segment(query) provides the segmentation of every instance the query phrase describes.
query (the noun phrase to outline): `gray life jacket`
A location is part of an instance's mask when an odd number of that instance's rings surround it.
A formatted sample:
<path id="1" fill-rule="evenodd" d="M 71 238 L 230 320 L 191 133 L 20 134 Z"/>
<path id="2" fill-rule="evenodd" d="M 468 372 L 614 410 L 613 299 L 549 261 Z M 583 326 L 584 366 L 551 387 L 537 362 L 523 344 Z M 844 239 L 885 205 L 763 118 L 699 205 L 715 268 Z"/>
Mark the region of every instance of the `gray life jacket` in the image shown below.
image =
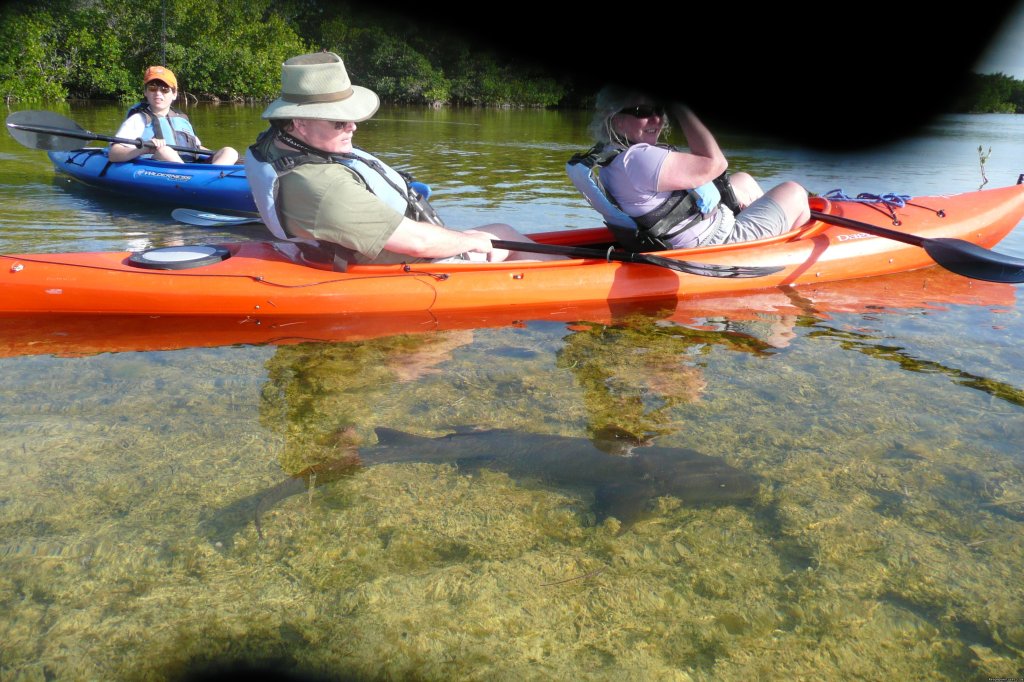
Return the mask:
<path id="1" fill-rule="evenodd" d="M 187 116 L 172 107 L 164 118 L 154 115 L 147 101 L 143 100 L 128 110 L 126 118 L 136 114 L 142 115 L 145 125 L 144 131 L 140 139 L 144 141 L 151 139 L 164 139 L 171 144 L 196 148 L 200 147 L 200 142 Z M 188 156 L 193 156 L 184 153 L 183 157 Z"/>
<path id="2" fill-rule="evenodd" d="M 274 236 L 281 240 L 312 243 L 317 241 L 290 237 L 284 228 L 277 205 L 280 177 L 307 163 L 339 163 L 362 179 L 368 190 L 397 212 L 413 220 L 443 225 L 439 216 L 427 200 L 429 189 L 421 183 L 413 182 L 408 175 L 395 170 L 367 152 L 357 148 L 346 154 L 328 154 L 302 145 L 294 151 L 270 163 L 264 151 L 264 145 L 271 145 L 280 134 L 273 127 L 259 136 L 256 142 L 247 149 L 244 162 L 246 173 L 254 199 L 262 220 Z M 299 142 L 289 136 L 290 143 Z M 343 247 L 334 244 L 336 250 Z"/>

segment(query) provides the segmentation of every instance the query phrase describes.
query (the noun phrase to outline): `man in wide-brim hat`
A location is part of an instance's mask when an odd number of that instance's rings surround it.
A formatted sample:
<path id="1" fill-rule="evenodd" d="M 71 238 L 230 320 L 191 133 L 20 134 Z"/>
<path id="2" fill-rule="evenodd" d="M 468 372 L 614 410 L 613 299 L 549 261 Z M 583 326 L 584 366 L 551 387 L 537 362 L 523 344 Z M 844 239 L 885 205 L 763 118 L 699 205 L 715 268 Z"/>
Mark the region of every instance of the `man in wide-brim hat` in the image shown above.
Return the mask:
<path id="1" fill-rule="evenodd" d="M 371 118 L 380 105 L 379 97 L 370 89 L 352 84 L 341 57 L 329 51 L 293 57 L 282 65 L 282 93 L 261 115 L 272 124 L 250 149 L 251 156 L 259 162 L 272 164 L 277 173 L 276 216 L 289 237 L 325 241 L 338 246 L 349 262 L 381 264 L 449 259 L 498 261 L 517 258 L 538 260 L 552 258 L 494 248 L 490 240 L 530 241 L 507 225 L 491 224 L 464 231 L 445 229 L 421 196 L 411 189 L 407 178 L 352 143 L 357 123 Z"/>

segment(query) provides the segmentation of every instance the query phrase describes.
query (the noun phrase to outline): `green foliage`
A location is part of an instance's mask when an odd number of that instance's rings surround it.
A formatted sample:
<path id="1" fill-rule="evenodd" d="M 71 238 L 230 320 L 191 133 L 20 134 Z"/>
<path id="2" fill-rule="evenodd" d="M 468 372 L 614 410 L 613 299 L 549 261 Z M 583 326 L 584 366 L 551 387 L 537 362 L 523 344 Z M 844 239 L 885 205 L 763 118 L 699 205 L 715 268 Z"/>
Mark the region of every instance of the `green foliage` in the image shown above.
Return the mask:
<path id="1" fill-rule="evenodd" d="M 533 74 L 529 69 L 500 64 L 493 58 L 467 55 L 468 59 L 462 63 L 458 78 L 453 83 L 453 96 L 460 102 L 478 105 L 517 106 L 532 106 L 543 107 L 557 105 L 565 95 L 565 89 L 552 78 Z"/>
<path id="2" fill-rule="evenodd" d="M 308 51 L 308 46 L 282 17 L 274 12 L 271 0 L 249 0 L 243 3 L 235 0 L 173 0 L 173 14 L 168 17 L 169 28 L 167 46 L 167 64 L 178 74 L 181 88 L 198 96 L 230 100 L 265 99 L 276 96 L 280 83 L 280 64 L 290 57 Z"/>
<path id="3" fill-rule="evenodd" d="M 553 106 L 564 100 L 568 88 L 543 73 L 492 54 L 485 54 L 425 23 L 326 0 L 35 0 L 0 10 L 0 93 L 9 100 L 58 100 L 70 97 L 136 100 L 141 94 L 141 76 L 147 66 L 164 63 L 177 73 L 180 90 L 201 99 L 265 101 L 277 96 L 281 63 L 290 57 L 321 48 L 341 54 L 355 82 L 375 90 L 384 101 L 423 104 L 452 103 L 494 106 Z"/>
<path id="4" fill-rule="evenodd" d="M 457 75 L 452 79 L 453 100 L 466 104 L 490 106 L 529 106 L 544 107 L 557 105 L 566 97 L 567 89 L 553 79 L 529 66 L 503 62 L 498 55 L 490 54 L 475 54 L 466 49 L 457 49 L 448 51 L 449 68 Z"/>
<path id="5" fill-rule="evenodd" d="M 1024 113 L 1024 82 L 1015 79 L 1002 73 L 996 74 L 974 74 L 966 93 L 956 105 L 956 111 L 967 113 Z"/>
<path id="6" fill-rule="evenodd" d="M 133 40 L 130 34 L 123 33 L 121 29 L 130 19 L 136 25 L 139 17 L 131 15 L 123 4 L 104 0 L 61 15 L 60 33 L 63 37 L 57 49 L 68 69 L 66 84 L 71 96 L 80 98 L 101 97 L 111 94 L 121 94 L 136 86 L 137 77 L 133 77 L 129 67 Z"/>
<path id="7" fill-rule="evenodd" d="M 363 84 L 376 92 L 383 100 L 393 102 L 430 104 L 436 102 L 445 103 L 450 100 L 450 83 L 443 73 L 432 66 L 428 59 L 405 42 L 389 35 L 379 28 L 352 30 L 346 43 L 350 56 L 346 61 L 351 74 Z M 333 50 L 342 53 L 340 45 Z"/>
<path id="8" fill-rule="evenodd" d="M 24 12 L 22 7 L 7 5 L 0 10 L 0 94 L 8 101 L 12 99 L 22 100 L 65 99 L 69 94 L 65 84 L 68 74 L 68 68 L 57 52 L 59 41 L 57 23 L 47 11 Z"/>

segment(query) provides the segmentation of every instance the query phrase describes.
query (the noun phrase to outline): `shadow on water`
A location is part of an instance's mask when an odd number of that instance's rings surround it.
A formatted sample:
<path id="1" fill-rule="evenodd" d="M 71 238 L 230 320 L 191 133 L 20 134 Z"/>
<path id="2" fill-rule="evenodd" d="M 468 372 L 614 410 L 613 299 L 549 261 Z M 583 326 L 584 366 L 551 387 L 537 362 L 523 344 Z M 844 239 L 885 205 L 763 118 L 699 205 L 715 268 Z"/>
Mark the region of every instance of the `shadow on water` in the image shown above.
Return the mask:
<path id="1" fill-rule="evenodd" d="M 289 645 L 281 646 L 281 642 L 265 642 L 255 641 L 245 643 L 244 648 L 260 649 L 269 645 L 270 650 L 283 649 L 279 656 L 268 655 L 260 659 L 227 657 L 223 659 L 211 660 L 201 657 L 182 666 L 180 671 L 166 671 L 169 682 L 221 682 L 225 680 L 251 680 L 255 682 L 369 682 L 377 677 L 333 670 L 329 674 L 307 669 L 288 654 Z M 281 641 L 285 643 L 300 633 L 281 632 Z"/>
<path id="2" fill-rule="evenodd" d="M 674 406 L 699 402 L 705 383 L 700 375 L 699 358 L 715 347 L 758 355 L 767 354 L 779 340 L 777 328 L 767 342 L 751 332 L 751 325 L 724 324 L 721 331 L 660 324 L 656 318 L 637 315 L 613 324 L 573 324 L 556 358 L 556 367 L 569 370 L 581 387 L 587 416 L 587 438 L 538 433 L 525 430 L 461 427 L 433 439 L 375 426 L 372 436 L 360 436 L 373 412 L 353 410 L 355 396 L 372 406 L 374 393 L 383 393 L 394 380 L 409 381 L 433 374 L 473 337 L 469 331 L 422 336 L 398 336 L 342 345 L 302 344 L 277 348 L 269 364 L 269 380 L 263 391 L 263 422 L 287 437 L 281 463 L 285 471 L 296 472 L 290 478 L 240 499 L 207 516 L 201 531 L 219 548 L 231 547 L 235 535 L 250 522 L 262 538 L 261 514 L 287 498 L 349 476 L 365 466 L 414 462 L 452 465 L 465 474 L 485 469 L 504 472 L 515 478 L 582 492 L 597 522 L 613 517 L 620 528 L 627 528 L 651 510 L 656 497 L 672 496 L 689 505 L 747 502 L 757 497 L 758 479 L 717 459 L 683 448 L 657 447 L 653 439 L 676 432 L 671 413 Z M 496 356 L 538 360 L 537 351 L 505 347 L 496 349 Z M 774 325 L 791 326 L 780 318 Z"/>
<path id="3" fill-rule="evenodd" d="M 606 434 L 602 440 L 539 434 L 505 429 L 461 429 L 433 439 L 384 428 L 375 429 L 377 444 L 352 448 L 349 455 L 310 467 L 290 478 L 214 512 L 201 531 L 219 548 L 229 548 L 240 529 L 251 521 L 262 539 L 260 515 L 285 499 L 352 475 L 361 467 L 401 463 L 449 464 L 466 474 L 485 469 L 507 473 L 513 477 L 569 489 L 594 499 L 591 508 L 599 524 L 612 516 L 622 529 L 626 529 L 651 510 L 655 498 L 672 495 L 689 506 L 750 502 L 757 496 L 758 479 L 727 464 L 722 460 L 684 449 L 658 447 L 649 442 L 628 444 L 628 440 Z"/>
<path id="4" fill-rule="evenodd" d="M 894 362 L 904 371 L 928 374 L 940 374 L 951 378 L 956 384 L 972 388 L 1014 405 L 1024 406 L 1024 390 L 1002 381 L 974 374 L 933 361 L 914 357 L 903 347 L 885 344 L 881 338 L 869 334 L 815 325 L 819 328 L 808 334 L 808 338 L 817 339 L 835 339 L 839 341 L 842 348 L 859 352 L 873 358 Z"/>

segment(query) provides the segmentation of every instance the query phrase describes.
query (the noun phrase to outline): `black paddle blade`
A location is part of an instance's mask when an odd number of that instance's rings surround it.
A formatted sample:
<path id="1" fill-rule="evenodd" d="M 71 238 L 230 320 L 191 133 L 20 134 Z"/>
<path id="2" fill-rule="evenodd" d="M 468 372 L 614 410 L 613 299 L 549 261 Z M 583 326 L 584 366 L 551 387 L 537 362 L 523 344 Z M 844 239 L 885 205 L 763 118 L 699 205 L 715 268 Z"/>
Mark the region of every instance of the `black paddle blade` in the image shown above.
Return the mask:
<path id="1" fill-rule="evenodd" d="M 33 149 L 48 151 L 71 151 L 85 146 L 82 140 L 94 139 L 93 135 L 68 118 L 49 111 L 26 110 L 11 113 L 6 120 L 7 128 L 12 137 L 24 146 Z"/>
<path id="2" fill-rule="evenodd" d="M 957 274 L 979 280 L 1003 283 L 1024 283 L 1024 260 L 995 252 L 989 250 L 967 241 L 949 238 L 926 239 L 922 246 L 931 257 L 941 266 Z"/>

